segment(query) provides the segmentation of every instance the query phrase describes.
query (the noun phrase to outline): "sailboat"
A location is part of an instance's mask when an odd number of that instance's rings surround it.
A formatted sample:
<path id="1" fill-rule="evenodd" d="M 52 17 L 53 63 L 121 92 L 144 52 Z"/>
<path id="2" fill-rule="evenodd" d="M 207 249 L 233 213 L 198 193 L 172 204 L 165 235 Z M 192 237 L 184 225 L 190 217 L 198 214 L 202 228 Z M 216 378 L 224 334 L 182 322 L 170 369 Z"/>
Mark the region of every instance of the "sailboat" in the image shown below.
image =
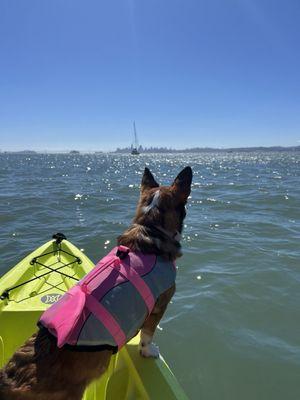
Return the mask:
<path id="1" fill-rule="evenodd" d="M 135 121 L 133 122 L 134 134 L 134 141 L 131 147 L 131 154 L 134 155 L 138 155 L 140 154 L 138 150 L 138 142 L 136 130 Z"/>

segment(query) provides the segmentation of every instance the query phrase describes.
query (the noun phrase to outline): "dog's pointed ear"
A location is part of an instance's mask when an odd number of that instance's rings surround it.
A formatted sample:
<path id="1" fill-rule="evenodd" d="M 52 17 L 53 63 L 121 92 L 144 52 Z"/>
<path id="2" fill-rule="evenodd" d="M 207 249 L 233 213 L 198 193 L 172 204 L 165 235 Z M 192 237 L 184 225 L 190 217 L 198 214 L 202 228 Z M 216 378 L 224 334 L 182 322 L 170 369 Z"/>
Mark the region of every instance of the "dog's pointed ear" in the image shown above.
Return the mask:
<path id="1" fill-rule="evenodd" d="M 190 195 L 192 179 L 193 175 L 191 167 L 188 166 L 182 170 L 175 179 L 171 187 L 172 187 L 174 191 L 180 200 L 181 201 L 186 202 L 189 195 Z"/>
<path id="2" fill-rule="evenodd" d="M 149 169 L 146 166 L 144 172 L 142 179 L 141 186 L 142 191 L 143 190 L 158 187 L 159 187 L 159 185 L 156 181 Z"/>

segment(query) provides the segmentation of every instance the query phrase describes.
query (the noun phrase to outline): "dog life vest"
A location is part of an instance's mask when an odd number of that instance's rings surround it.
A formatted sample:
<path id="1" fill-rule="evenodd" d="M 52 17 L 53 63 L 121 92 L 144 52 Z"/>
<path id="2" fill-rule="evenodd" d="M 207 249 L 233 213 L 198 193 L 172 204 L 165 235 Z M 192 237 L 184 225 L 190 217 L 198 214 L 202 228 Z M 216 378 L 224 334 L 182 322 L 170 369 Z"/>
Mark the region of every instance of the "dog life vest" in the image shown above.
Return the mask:
<path id="1" fill-rule="evenodd" d="M 81 281 L 62 296 L 59 300 L 43 313 L 38 324 L 41 327 L 45 327 L 57 340 L 57 347 L 67 345 L 76 346 L 75 349 L 96 350 L 107 346 L 111 346 L 118 350 L 130 339 L 135 336 L 146 318 L 151 312 L 158 297 L 175 284 L 176 271 L 174 263 L 152 254 L 144 254 L 140 252 L 131 252 L 126 246 L 118 246 L 102 259 L 98 263 Z"/>

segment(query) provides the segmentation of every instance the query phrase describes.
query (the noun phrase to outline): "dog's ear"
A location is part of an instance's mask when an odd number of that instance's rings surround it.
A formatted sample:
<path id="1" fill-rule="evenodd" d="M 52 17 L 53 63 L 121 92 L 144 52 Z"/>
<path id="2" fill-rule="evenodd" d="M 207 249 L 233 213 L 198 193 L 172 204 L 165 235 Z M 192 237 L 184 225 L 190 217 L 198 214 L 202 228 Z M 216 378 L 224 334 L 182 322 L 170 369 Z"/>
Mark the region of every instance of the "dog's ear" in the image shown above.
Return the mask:
<path id="1" fill-rule="evenodd" d="M 159 184 L 157 183 L 149 169 L 146 166 L 144 172 L 142 179 L 141 186 L 141 190 L 149 189 L 157 187 L 159 187 Z"/>
<path id="2" fill-rule="evenodd" d="M 191 191 L 191 187 L 192 179 L 193 175 L 191 167 L 188 166 L 182 170 L 175 179 L 171 187 L 180 200 L 181 201 L 185 203 Z"/>

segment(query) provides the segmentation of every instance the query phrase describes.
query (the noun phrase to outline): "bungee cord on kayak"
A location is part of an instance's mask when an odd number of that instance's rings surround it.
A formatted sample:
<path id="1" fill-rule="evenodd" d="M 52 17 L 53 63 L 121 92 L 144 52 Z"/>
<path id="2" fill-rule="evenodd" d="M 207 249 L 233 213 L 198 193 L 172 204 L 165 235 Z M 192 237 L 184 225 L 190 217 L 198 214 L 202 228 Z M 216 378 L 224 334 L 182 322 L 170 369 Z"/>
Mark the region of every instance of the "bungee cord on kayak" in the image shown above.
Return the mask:
<path id="1" fill-rule="evenodd" d="M 35 277 L 27 280 L 17 285 L 8 288 L 4 290 L 0 296 L 0 300 L 9 299 L 9 294 L 11 291 L 29 283 L 39 279 L 54 272 L 66 277 L 74 280 L 79 282 L 79 279 L 72 276 L 61 271 L 60 270 L 71 265 L 76 263 L 79 264 L 82 262 L 80 258 L 72 254 L 61 248 L 61 242 L 67 238 L 62 233 L 58 233 L 53 235 L 53 239 L 56 239 L 56 242 L 53 243 L 58 247 L 49 252 L 43 253 L 40 255 L 35 257 L 30 261 L 30 265 L 34 265 L 36 264 L 45 268 L 49 270 L 49 271 Z M 57 252 L 58 261 L 64 264 L 57 268 L 53 268 L 50 266 L 38 261 L 38 259 L 44 257 L 48 255 L 55 255 Z M 60 253 L 64 253 L 74 258 L 74 260 L 66 264 L 61 261 Z"/>

